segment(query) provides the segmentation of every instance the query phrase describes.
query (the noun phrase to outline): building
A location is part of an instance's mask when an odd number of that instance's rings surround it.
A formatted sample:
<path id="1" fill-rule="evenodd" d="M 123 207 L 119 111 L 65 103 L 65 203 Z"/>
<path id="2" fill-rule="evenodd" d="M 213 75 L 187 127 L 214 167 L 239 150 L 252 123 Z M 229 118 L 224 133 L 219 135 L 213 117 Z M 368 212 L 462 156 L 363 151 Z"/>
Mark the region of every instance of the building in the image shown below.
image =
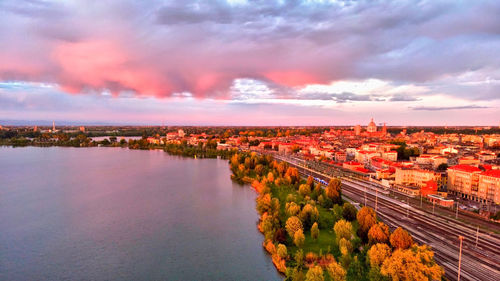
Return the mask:
<path id="1" fill-rule="evenodd" d="M 500 170 L 491 170 L 480 173 L 478 179 L 478 192 L 477 196 L 478 196 L 480 200 L 483 200 L 487 202 L 493 202 L 496 204 L 500 204 Z"/>
<path id="2" fill-rule="evenodd" d="M 178 135 L 181 139 L 182 138 L 185 136 L 185 131 L 184 133 L 183 129 L 179 129 L 178 131 Z"/>
<path id="3" fill-rule="evenodd" d="M 448 179 L 448 191 L 456 195 L 458 195 L 464 198 L 474 200 L 478 200 L 478 195 L 479 175 L 481 171 L 478 167 L 467 165 L 454 165 L 456 166 L 449 167 L 447 171 Z"/>
<path id="4" fill-rule="evenodd" d="M 371 133 L 375 133 L 377 131 L 377 127 L 373 120 L 373 118 L 371 118 L 371 120 L 367 127 L 367 132 Z"/>
<path id="5" fill-rule="evenodd" d="M 360 125 L 356 125 L 354 128 L 355 135 L 358 136 L 361 134 L 361 127 Z"/>
<path id="6" fill-rule="evenodd" d="M 395 184 L 399 185 L 423 187 L 426 186 L 429 181 L 433 181 L 438 182 L 441 176 L 440 174 L 433 171 L 427 170 L 416 169 L 400 168 L 396 168 L 395 179 Z"/>

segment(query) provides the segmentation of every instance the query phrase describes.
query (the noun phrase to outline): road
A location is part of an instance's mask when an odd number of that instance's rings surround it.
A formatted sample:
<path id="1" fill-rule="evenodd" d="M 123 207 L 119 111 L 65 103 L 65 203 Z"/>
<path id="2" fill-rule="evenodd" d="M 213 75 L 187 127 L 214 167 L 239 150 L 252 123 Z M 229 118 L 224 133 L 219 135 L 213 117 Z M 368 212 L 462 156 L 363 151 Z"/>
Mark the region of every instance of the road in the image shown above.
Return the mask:
<path id="1" fill-rule="evenodd" d="M 445 276 L 450 280 L 457 280 L 458 271 L 459 235 L 464 236 L 463 245 L 461 271 L 461 280 L 500 280 L 500 236 L 482 231 L 477 232 L 476 228 L 450 218 L 432 214 L 432 210 L 426 211 L 417 209 L 405 203 L 384 195 L 380 192 L 374 191 L 370 185 L 362 181 L 348 178 L 342 178 L 342 195 L 363 205 L 366 197 L 366 204 L 374 208 L 377 201 L 377 216 L 392 229 L 400 226 L 409 231 L 416 242 L 431 246 L 435 253 L 435 259 L 445 270 Z M 298 168 L 302 175 L 311 175 L 328 181 L 331 177 L 303 166 L 298 162 L 282 156 L 274 155 L 278 160 L 285 161 Z M 476 248 L 476 233 L 478 238 Z"/>

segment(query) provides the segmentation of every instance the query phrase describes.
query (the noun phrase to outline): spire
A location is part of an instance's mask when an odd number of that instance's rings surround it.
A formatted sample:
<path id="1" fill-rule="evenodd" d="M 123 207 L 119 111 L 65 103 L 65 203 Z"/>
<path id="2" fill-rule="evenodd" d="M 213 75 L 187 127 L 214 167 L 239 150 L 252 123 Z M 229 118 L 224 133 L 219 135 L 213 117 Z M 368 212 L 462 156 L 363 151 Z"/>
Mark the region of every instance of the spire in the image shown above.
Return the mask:
<path id="1" fill-rule="evenodd" d="M 52 131 L 55 131 L 55 121 L 53 121 L 53 124 Z"/>

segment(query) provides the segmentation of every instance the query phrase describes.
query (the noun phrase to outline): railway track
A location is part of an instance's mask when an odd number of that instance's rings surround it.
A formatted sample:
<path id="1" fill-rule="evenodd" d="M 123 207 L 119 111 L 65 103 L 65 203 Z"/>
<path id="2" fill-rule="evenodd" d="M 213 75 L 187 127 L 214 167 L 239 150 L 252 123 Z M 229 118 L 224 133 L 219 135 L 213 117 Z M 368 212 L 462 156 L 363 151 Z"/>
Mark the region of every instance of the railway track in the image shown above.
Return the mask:
<path id="1" fill-rule="evenodd" d="M 479 281 L 486 280 L 500 280 L 500 236 L 482 231 L 477 235 L 477 248 L 476 241 L 477 229 L 461 222 L 420 210 L 412 207 L 395 199 L 378 194 L 369 187 L 351 180 L 343 180 L 343 195 L 356 202 L 364 204 L 366 192 L 366 205 L 374 207 L 377 200 L 377 216 L 393 229 L 400 226 L 409 231 L 416 242 L 427 244 L 433 248 L 435 255 L 435 259 L 445 270 L 445 276 L 450 280 L 457 280 L 458 271 L 459 235 L 464 236 L 462 253 L 461 274 L 461 280 Z M 327 181 L 331 178 L 330 176 L 308 169 L 294 163 L 281 159 L 297 167 L 304 176 L 313 175 Z"/>

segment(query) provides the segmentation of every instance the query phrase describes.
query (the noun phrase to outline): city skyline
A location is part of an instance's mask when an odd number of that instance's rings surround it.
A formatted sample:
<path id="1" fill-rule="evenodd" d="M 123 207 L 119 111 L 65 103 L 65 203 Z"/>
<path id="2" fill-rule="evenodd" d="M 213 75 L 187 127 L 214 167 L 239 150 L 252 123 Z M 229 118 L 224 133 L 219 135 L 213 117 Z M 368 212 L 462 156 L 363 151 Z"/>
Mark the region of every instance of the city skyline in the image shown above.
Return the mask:
<path id="1" fill-rule="evenodd" d="M 87 124 L 190 125 L 325 126 L 367 124 L 372 117 L 379 123 L 386 122 L 388 126 L 498 126 L 500 121 L 500 58 L 497 54 L 500 47 L 500 4 L 494 1 L 460 2 L 437 1 L 370 2 L 330 1 L 228 1 L 205 2 L 190 1 L 157 3 L 152 1 L 100 1 L 96 3 L 73 1 L 62 3 L 55 1 L 1 1 L 0 13 L 0 120 L 38 120 Z"/>

